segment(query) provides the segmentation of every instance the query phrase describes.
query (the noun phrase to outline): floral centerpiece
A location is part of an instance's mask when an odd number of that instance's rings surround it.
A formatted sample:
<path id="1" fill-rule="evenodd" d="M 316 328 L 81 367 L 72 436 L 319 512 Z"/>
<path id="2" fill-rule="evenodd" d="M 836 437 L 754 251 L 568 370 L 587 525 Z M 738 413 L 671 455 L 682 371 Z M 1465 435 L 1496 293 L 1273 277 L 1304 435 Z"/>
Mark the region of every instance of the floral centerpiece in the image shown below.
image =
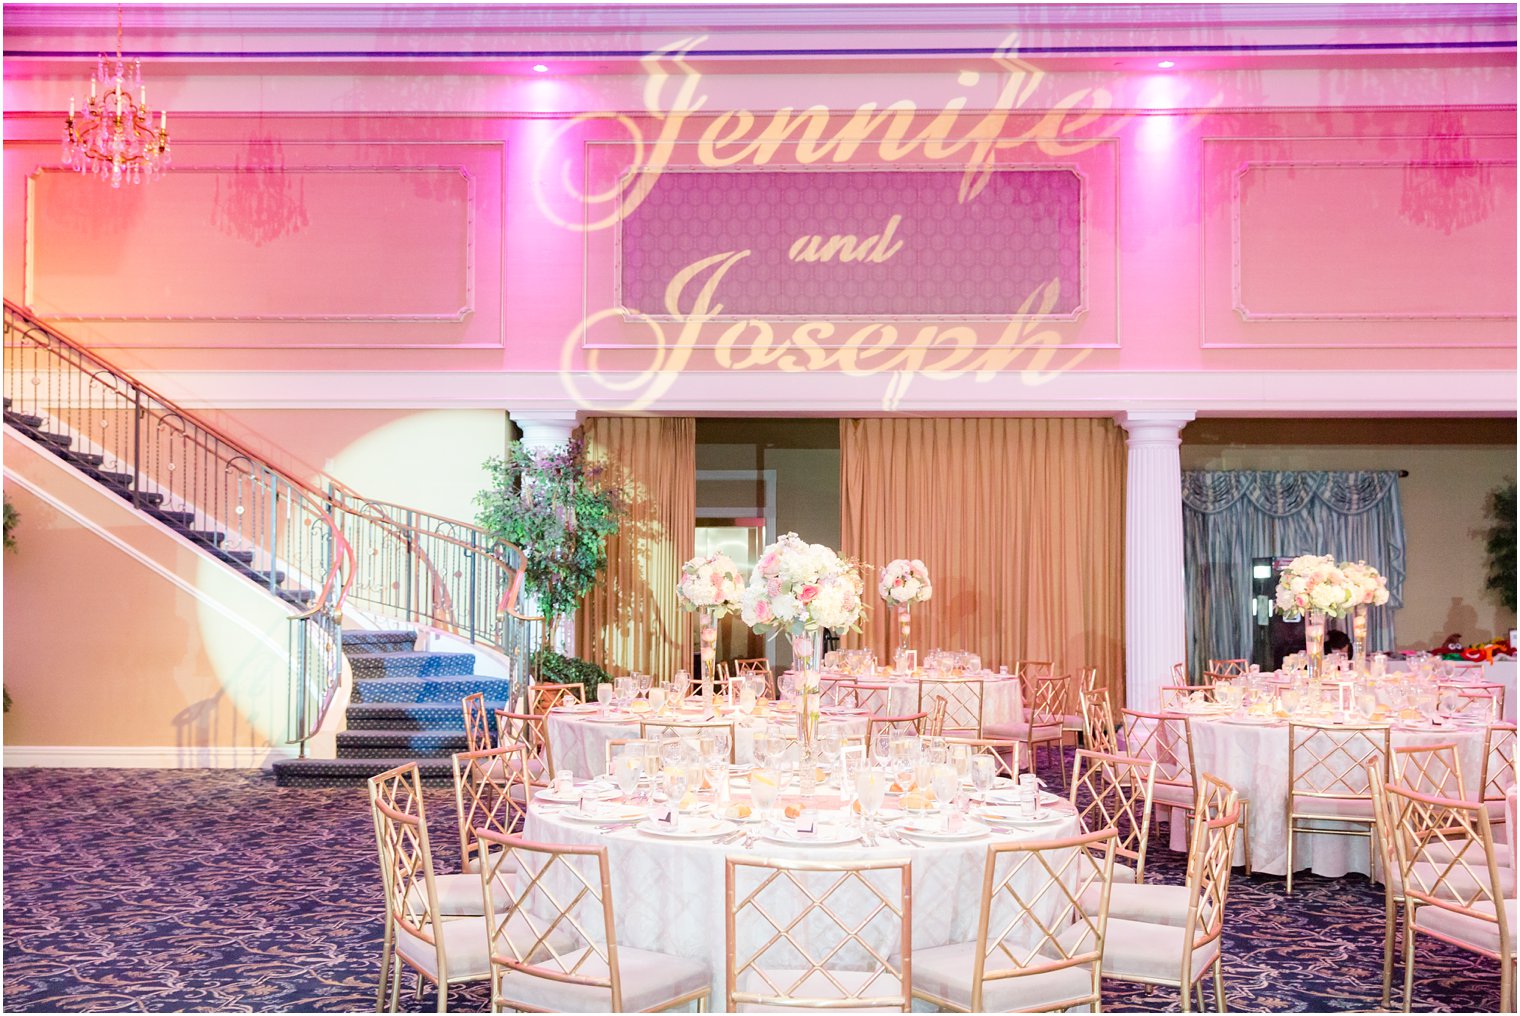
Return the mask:
<path id="1" fill-rule="evenodd" d="M 911 605 L 929 600 L 933 592 L 926 566 L 919 559 L 897 559 L 890 562 L 882 569 L 878 587 L 881 598 L 895 607 L 899 629 L 898 659 L 904 658 L 908 649 L 911 629 L 910 612 Z"/>
<path id="2" fill-rule="evenodd" d="M 717 634 L 716 621 L 739 608 L 745 579 L 731 558 L 721 553 L 715 554 L 694 557 L 683 565 L 676 589 L 678 603 L 686 610 L 698 612 L 703 694 L 710 695 L 717 652 Z"/>
<path id="3" fill-rule="evenodd" d="M 1358 670 L 1365 669 L 1367 623 L 1366 610 L 1367 606 L 1387 604 L 1389 597 L 1386 579 L 1364 562 L 1336 562 L 1332 555 L 1304 555 L 1294 559 L 1283 571 L 1276 590 L 1275 607 L 1289 621 L 1305 617 L 1306 647 L 1317 675 L 1323 655 L 1325 617 L 1353 616 L 1353 643 Z"/>
<path id="4" fill-rule="evenodd" d="M 799 704 L 799 731 L 804 743 L 811 744 L 817 723 L 818 663 L 821 632 L 858 630 L 864 609 L 861 578 L 856 568 L 828 547 L 806 542 L 791 532 L 766 547 L 741 597 L 741 619 L 754 630 L 771 636 L 784 633 L 791 637 L 798 669 L 802 672 L 802 700 Z"/>

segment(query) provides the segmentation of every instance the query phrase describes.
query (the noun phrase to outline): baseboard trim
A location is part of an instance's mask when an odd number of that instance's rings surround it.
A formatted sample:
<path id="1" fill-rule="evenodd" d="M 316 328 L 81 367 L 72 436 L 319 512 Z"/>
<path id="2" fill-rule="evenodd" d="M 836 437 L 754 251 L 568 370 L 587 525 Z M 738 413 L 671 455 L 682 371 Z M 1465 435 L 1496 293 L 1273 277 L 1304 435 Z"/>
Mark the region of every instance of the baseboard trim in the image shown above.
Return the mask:
<path id="1" fill-rule="evenodd" d="M 5 745 L 3 749 L 4 768 L 23 767 L 70 768 L 267 769 L 278 759 L 296 757 L 294 747 L 187 747 L 161 746 L 77 746 Z"/>

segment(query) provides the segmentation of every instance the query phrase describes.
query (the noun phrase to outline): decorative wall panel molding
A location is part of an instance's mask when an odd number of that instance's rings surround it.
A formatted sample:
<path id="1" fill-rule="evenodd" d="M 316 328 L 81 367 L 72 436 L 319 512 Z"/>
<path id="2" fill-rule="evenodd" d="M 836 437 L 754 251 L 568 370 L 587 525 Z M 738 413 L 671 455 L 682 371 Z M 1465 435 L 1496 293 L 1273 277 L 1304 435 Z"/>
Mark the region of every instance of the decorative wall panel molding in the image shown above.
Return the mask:
<path id="1" fill-rule="evenodd" d="M 958 166 L 670 170 L 618 227 L 615 301 L 624 314 L 671 321 L 665 298 L 672 279 L 692 264 L 720 252 L 747 252 L 724 276 L 719 292 L 723 310 L 714 320 L 901 319 L 989 320 L 1017 317 L 1071 321 L 1085 312 L 1085 254 L 1084 179 L 1073 166 L 992 168 L 980 192 L 963 199 L 968 173 Z M 1053 306 L 1030 308 L 1030 298 L 1055 282 Z"/>
<path id="2" fill-rule="evenodd" d="M 1245 321 L 1296 320 L 1515 320 L 1516 163 L 1488 160 L 1469 163 L 1470 179 L 1448 170 L 1391 162 L 1247 162 L 1236 171 L 1232 192 L 1233 296 L 1235 309 Z M 1477 203 L 1466 225 L 1434 226 L 1423 203 L 1450 205 L 1451 222 L 1457 221 L 1459 202 Z"/>
<path id="3" fill-rule="evenodd" d="M 473 312 L 475 301 L 475 182 L 464 166 L 312 166 L 272 169 L 246 165 L 179 167 L 148 186 L 123 188 L 104 199 L 101 182 L 64 169 L 40 168 L 29 177 L 25 301 L 56 321 L 387 322 L 460 322 Z"/>

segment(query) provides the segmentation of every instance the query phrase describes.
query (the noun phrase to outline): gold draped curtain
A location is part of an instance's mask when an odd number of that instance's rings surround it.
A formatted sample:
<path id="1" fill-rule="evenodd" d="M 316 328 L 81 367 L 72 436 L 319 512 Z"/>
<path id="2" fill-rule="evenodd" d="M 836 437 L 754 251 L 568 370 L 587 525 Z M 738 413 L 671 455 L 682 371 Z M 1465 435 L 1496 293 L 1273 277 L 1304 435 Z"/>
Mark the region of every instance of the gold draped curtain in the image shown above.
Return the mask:
<path id="1" fill-rule="evenodd" d="M 596 585 L 586 594 L 576 617 L 577 654 L 616 675 L 637 671 L 667 678 L 676 668 L 691 666 L 691 617 L 676 604 L 675 589 L 680 567 L 693 555 L 695 535 L 695 422 L 693 418 L 647 417 L 593 417 L 584 422 L 582 432 L 590 457 L 604 461 L 629 494 L 629 513 L 607 545 L 607 560 Z"/>
<path id="2" fill-rule="evenodd" d="M 1123 704 L 1123 526 L 1126 453 L 1122 433 L 1111 419 L 1017 418 L 879 418 L 841 421 L 842 551 L 878 569 L 895 558 L 920 558 L 928 568 L 934 590 L 931 600 L 912 609 L 912 643 L 922 657 L 931 648 L 973 650 L 992 668 L 1019 660 L 1053 660 L 1058 674 L 1091 665 L 1119 704 Z M 896 617 L 876 592 L 877 572 L 867 571 L 870 616 L 862 635 L 845 640 L 873 648 L 880 659 L 890 659 L 897 643 Z"/>

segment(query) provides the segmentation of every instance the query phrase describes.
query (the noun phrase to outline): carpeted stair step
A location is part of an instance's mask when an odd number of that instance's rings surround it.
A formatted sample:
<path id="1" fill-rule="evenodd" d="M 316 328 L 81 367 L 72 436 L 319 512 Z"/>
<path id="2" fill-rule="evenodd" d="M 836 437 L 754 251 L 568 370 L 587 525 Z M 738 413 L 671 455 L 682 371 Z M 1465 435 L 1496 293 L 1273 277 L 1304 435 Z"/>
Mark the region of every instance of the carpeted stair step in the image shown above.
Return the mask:
<path id="1" fill-rule="evenodd" d="M 226 562 L 239 565 L 250 565 L 254 558 L 254 550 L 232 550 L 220 548 L 212 548 L 211 553 L 218 558 Z"/>
<path id="2" fill-rule="evenodd" d="M 52 445 L 51 450 L 59 457 L 72 464 L 82 468 L 97 469 L 104 464 L 104 456 L 100 454 L 83 452 Z"/>
<path id="3" fill-rule="evenodd" d="M 258 584 L 266 587 L 270 585 L 270 572 L 257 570 L 245 564 L 239 562 L 234 564 L 235 569 Z M 285 572 L 276 570 L 274 574 L 274 585 L 278 587 L 284 583 L 286 576 Z"/>
<path id="4" fill-rule="evenodd" d="M 457 703 L 466 696 L 480 692 L 490 699 L 505 701 L 510 695 L 510 682 L 504 679 L 465 675 L 444 679 L 388 678 L 375 678 L 353 681 L 352 701 L 366 703 Z"/>
<path id="5" fill-rule="evenodd" d="M 447 758 L 455 753 L 469 750 L 467 738 L 463 731 L 405 730 L 350 730 L 339 732 L 336 736 L 338 758 Z"/>
<path id="6" fill-rule="evenodd" d="M 147 514 L 162 521 L 171 526 L 188 530 L 195 524 L 197 517 L 195 513 L 190 511 L 164 509 L 159 508 L 147 509 Z"/>
<path id="7" fill-rule="evenodd" d="M 343 636 L 343 648 L 345 653 L 374 653 L 409 652 L 413 650 L 417 639 L 416 631 L 400 630 L 345 630 Z"/>
<path id="8" fill-rule="evenodd" d="M 73 443 L 73 438 L 67 435 L 38 430 L 33 433 L 35 437 L 57 448 L 68 448 Z"/>
<path id="9" fill-rule="evenodd" d="M 22 429 L 33 431 L 40 429 L 44 421 L 42 417 L 28 414 L 16 413 L 6 411 L 4 415 L 5 422 Z"/>
<path id="10" fill-rule="evenodd" d="M 382 772 L 416 761 L 423 783 L 430 785 L 453 785 L 452 761 L 448 758 L 433 758 L 415 759 L 404 757 L 375 758 L 305 759 L 287 759 L 276 761 L 273 765 L 277 785 L 284 787 L 324 787 L 357 785 Z"/>
<path id="11" fill-rule="evenodd" d="M 347 730 L 406 730 L 439 733 L 464 731 L 462 704 L 437 701 L 425 701 L 418 703 L 350 703 L 345 712 Z M 488 709 L 500 707 L 488 703 Z"/>
<path id="12" fill-rule="evenodd" d="M 280 589 L 275 591 L 276 595 L 294 605 L 303 606 L 308 605 L 316 595 L 315 591 L 307 589 Z"/>
<path id="13" fill-rule="evenodd" d="M 468 653 L 430 652 L 405 650 L 396 652 L 374 653 L 351 651 L 346 653 L 355 681 L 390 678 L 420 678 L 466 676 L 474 673 L 475 657 Z"/>
<path id="14" fill-rule="evenodd" d="M 221 544 L 226 538 L 226 534 L 220 531 L 191 529 L 186 527 L 172 526 L 180 533 L 193 541 L 213 546 Z"/>

